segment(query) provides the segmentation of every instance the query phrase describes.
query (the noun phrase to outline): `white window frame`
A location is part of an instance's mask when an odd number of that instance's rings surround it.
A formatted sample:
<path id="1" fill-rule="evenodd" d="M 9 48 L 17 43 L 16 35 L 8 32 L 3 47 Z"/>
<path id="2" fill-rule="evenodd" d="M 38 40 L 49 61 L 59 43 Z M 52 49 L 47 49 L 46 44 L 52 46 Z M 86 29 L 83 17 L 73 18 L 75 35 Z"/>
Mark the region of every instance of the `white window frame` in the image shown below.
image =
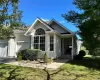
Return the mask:
<path id="1" fill-rule="evenodd" d="M 40 43 L 40 37 L 42 36 L 42 37 L 45 37 L 45 35 L 35 35 L 34 37 L 39 37 L 39 42 L 38 43 L 34 43 L 34 41 L 33 41 L 33 47 L 34 47 L 34 44 L 38 44 L 38 49 L 40 49 L 40 44 L 44 44 L 45 45 L 45 42 L 44 43 Z M 45 51 L 45 48 L 44 49 L 43 51 Z M 45 47 L 45 46 L 44 47 Z M 35 48 L 34 48 L 35 49 Z"/>

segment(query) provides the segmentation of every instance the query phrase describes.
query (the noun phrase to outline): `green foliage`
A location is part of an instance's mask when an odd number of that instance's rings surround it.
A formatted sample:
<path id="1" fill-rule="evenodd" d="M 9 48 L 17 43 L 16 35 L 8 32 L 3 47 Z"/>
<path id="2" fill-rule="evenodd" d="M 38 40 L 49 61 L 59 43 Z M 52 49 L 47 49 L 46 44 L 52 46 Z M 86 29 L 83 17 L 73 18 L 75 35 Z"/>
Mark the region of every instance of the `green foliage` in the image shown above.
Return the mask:
<path id="1" fill-rule="evenodd" d="M 13 34 L 13 30 L 14 28 L 23 26 L 23 22 L 21 21 L 22 15 L 22 11 L 20 11 L 18 7 L 19 1 L 20 0 L 0 0 L 0 39 L 5 39 L 6 37 L 6 39 L 12 36 Z"/>
<path id="2" fill-rule="evenodd" d="M 22 55 L 20 51 L 17 56 L 17 60 L 20 61 L 22 60 Z"/>
<path id="3" fill-rule="evenodd" d="M 83 45 L 82 47 L 81 45 L 80 50 L 84 50 L 86 53 L 86 55 L 90 55 L 88 54 L 89 52 Z"/>
<path id="4" fill-rule="evenodd" d="M 11 28 L 7 27 L 4 27 L 0 28 L 0 39 L 7 39 L 11 37 L 15 37 L 13 35 L 13 30 Z"/>
<path id="5" fill-rule="evenodd" d="M 83 60 L 83 58 L 86 54 L 87 53 L 83 50 L 80 50 L 78 55 L 75 56 L 75 60 Z"/>
<path id="6" fill-rule="evenodd" d="M 42 54 L 42 51 L 38 49 L 26 49 L 19 52 L 20 53 L 21 53 L 23 61 L 24 60 L 31 60 L 31 61 L 39 59 L 38 58 L 38 56 Z"/>
<path id="7" fill-rule="evenodd" d="M 44 57 L 44 62 L 47 63 L 48 63 L 48 54 L 49 53 L 45 52 Z"/>
<path id="8" fill-rule="evenodd" d="M 90 54 L 96 56 L 96 55 L 100 55 L 100 15 L 99 17 L 100 13 L 100 8 L 99 10 L 100 6 L 100 0 L 74 0 L 73 4 L 80 10 L 80 12 L 72 11 L 74 10 L 67 12 L 69 13 L 63 14 L 63 16 L 66 20 L 75 24 L 79 29 L 79 31 L 77 32 L 80 36 L 84 42 L 83 44 L 89 52 Z"/>
<path id="9" fill-rule="evenodd" d="M 87 53 L 83 50 L 82 50 L 80 51 L 79 52 L 79 56 L 80 54 L 83 58 L 86 54 Z"/>

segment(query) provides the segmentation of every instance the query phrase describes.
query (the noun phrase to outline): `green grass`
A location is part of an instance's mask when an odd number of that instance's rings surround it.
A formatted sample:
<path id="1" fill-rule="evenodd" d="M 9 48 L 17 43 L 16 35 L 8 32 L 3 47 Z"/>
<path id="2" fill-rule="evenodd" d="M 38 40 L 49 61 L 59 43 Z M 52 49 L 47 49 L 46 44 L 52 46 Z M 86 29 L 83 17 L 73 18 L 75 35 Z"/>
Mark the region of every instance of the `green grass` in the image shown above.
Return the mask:
<path id="1" fill-rule="evenodd" d="M 47 74 L 44 70 L 40 69 L 31 68 L 16 66 L 14 66 L 6 64 L 0 64 L 0 80 L 47 80 L 47 77 L 48 77 L 52 78 L 49 80 L 100 80 L 100 58 L 96 58 L 96 59 L 90 57 L 86 57 L 82 60 L 78 61 L 76 60 L 70 61 L 62 66 L 57 70 L 47 70 L 49 71 L 49 75 L 47 76 Z"/>
<path id="2" fill-rule="evenodd" d="M 52 80 L 100 80 L 100 59 L 86 58 L 85 56 L 85 59 L 81 61 L 75 61 L 77 60 L 70 61 L 70 62 L 65 64 L 59 69 L 60 71 L 56 74 L 52 75 L 51 79 L 52 77 Z"/>
<path id="3" fill-rule="evenodd" d="M 8 65 L 4 64 L 0 64 L 0 80 L 45 80 L 46 78 L 46 74 L 43 70 L 39 69 L 30 68 L 17 66 Z"/>

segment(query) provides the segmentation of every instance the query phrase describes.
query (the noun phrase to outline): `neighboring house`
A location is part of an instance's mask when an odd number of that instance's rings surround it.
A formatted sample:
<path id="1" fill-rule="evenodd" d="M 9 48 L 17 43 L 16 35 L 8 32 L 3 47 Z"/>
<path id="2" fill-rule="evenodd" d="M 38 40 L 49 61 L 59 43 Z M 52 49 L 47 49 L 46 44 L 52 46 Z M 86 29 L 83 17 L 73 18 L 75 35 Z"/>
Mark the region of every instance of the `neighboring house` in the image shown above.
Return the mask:
<path id="1" fill-rule="evenodd" d="M 8 40 L 0 40 L 0 57 L 17 57 L 18 50 L 19 51 L 25 49 L 31 48 L 32 49 L 40 49 L 44 52 L 42 53 L 48 52 L 48 56 L 51 58 L 56 58 L 61 56 L 62 55 L 70 55 L 71 59 L 73 59 L 73 55 L 74 57 L 77 53 L 77 40 L 76 36 L 73 32 L 69 30 L 65 27 L 55 20 L 53 19 L 50 21 L 43 21 L 42 19 L 38 18 L 37 18 L 34 23 L 33 23 L 31 27 L 30 27 L 26 30 L 14 30 L 14 32 L 15 38 L 12 38 Z"/>

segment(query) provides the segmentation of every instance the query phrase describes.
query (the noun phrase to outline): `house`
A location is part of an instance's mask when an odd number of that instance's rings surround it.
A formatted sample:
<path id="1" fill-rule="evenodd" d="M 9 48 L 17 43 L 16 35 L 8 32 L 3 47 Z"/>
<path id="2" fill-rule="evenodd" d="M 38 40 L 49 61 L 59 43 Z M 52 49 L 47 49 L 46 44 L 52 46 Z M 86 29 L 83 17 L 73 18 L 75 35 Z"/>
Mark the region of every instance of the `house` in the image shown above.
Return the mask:
<path id="1" fill-rule="evenodd" d="M 48 52 L 48 56 L 51 58 L 56 58 L 61 56 L 62 55 L 66 55 L 70 56 L 71 59 L 73 59 L 73 55 L 74 57 L 77 53 L 77 39 L 75 34 L 71 31 L 55 20 L 53 19 L 50 21 L 43 21 L 42 19 L 38 18 L 37 18 L 33 24 L 26 30 L 14 30 L 14 32 L 15 38 L 11 38 L 8 40 L 0 40 L 0 57 L 17 57 L 18 50 L 19 51 L 25 49 L 31 48 L 32 49 L 41 49 L 43 53 Z"/>

